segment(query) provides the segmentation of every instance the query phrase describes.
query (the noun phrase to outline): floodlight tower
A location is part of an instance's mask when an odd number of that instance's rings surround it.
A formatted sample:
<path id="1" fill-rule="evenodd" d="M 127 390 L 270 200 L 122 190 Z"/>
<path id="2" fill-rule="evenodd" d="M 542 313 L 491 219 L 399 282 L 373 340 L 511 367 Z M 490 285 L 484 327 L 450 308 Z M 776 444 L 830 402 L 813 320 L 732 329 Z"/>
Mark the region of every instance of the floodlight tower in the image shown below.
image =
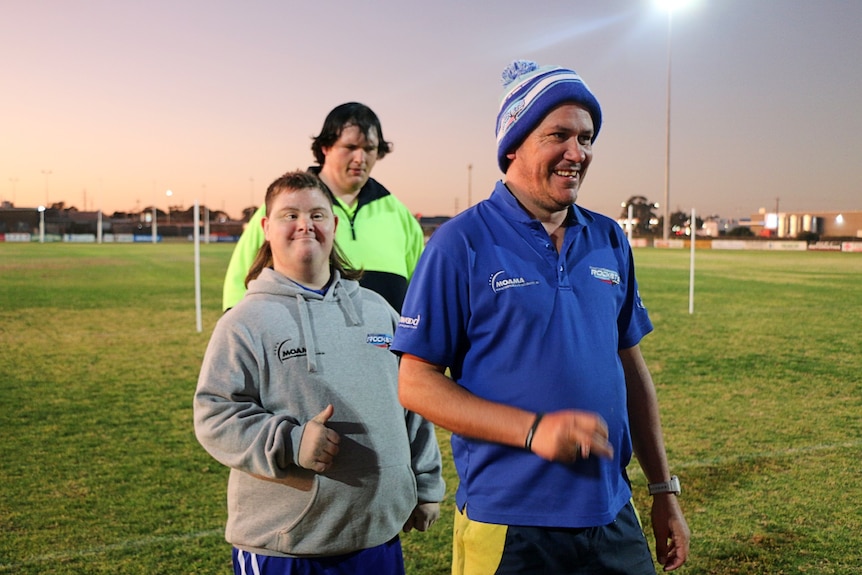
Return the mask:
<path id="1" fill-rule="evenodd" d="M 666 150 L 664 204 L 663 227 L 663 239 L 668 241 L 670 229 L 670 166 L 671 134 L 671 92 L 672 48 L 672 17 L 674 11 L 681 8 L 690 2 L 690 0 L 655 0 L 656 5 L 667 12 L 667 67 L 666 108 Z"/>

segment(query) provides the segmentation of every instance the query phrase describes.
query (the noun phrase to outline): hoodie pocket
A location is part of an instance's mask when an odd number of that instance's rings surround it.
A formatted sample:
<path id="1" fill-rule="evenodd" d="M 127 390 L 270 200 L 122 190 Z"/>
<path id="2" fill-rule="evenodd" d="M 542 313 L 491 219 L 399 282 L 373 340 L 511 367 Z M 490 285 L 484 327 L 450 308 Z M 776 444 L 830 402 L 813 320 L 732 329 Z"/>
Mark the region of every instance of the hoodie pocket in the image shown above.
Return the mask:
<path id="1" fill-rule="evenodd" d="M 415 478 L 409 464 L 389 467 L 361 470 L 316 476 L 314 489 L 308 494 L 312 499 L 299 517 L 278 534 L 278 551 L 294 555 L 329 555 L 346 553 L 379 545 L 389 540 L 399 532 L 417 503 L 417 490 Z"/>

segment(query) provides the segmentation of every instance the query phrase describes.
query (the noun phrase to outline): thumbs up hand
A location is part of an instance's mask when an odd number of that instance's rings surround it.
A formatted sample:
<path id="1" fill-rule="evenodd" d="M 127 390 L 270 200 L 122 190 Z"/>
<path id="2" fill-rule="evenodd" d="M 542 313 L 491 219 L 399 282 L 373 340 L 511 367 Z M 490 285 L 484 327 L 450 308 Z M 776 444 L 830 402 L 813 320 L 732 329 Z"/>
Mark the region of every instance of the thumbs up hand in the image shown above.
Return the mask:
<path id="1" fill-rule="evenodd" d="M 334 408 L 330 403 L 318 414 L 306 423 L 302 436 L 299 449 L 298 463 L 301 467 L 312 470 L 321 474 L 330 468 L 339 450 L 340 437 L 337 432 L 325 426 L 334 413 Z"/>

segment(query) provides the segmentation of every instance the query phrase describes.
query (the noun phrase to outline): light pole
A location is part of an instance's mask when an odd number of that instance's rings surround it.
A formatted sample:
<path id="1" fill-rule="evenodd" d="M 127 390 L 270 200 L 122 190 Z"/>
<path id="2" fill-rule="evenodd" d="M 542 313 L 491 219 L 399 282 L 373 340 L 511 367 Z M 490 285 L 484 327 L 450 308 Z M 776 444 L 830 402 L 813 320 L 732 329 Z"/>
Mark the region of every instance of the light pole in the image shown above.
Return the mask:
<path id="1" fill-rule="evenodd" d="M 171 198 L 173 194 L 172 190 L 168 189 L 170 190 L 166 190 L 165 194 L 167 198 L 167 225 L 170 226 L 170 216 L 171 208 L 170 204 Z"/>
<path id="2" fill-rule="evenodd" d="M 155 203 L 152 208 L 152 223 L 151 227 L 152 237 L 152 242 L 153 244 L 157 243 L 158 239 L 158 233 L 157 212 L 157 208 Z"/>
<path id="3" fill-rule="evenodd" d="M 670 225 L 670 161 L 671 139 L 671 92 L 672 48 L 672 18 L 673 12 L 687 4 L 689 0 L 656 0 L 656 4 L 667 12 L 667 75 L 666 98 L 666 152 L 663 229 L 663 237 L 665 241 L 669 239 Z"/>
<path id="4" fill-rule="evenodd" d="M 205 243 L 208 244 L 210 243 L 210 216 L 207 201 L 206 188 L 206 184 L 202 184 L 203 195 L 204 211 L 204 231 Z"/>
<path id="5" fill-rule="evenodd" d="M 37 209 L 40 215 L 40 228 L 39 226 L 40 234 L 40 243 L 45 243 L 45 210 L 46 210 L 45 206 L 39 206 Z"/>
<path id="6" fill-rule="evenodd" d="M 666 148 L 665 181 L 664 200 L 663 237 L 664 241 L 669 239 L 670 223 L 670 204 L 669 200 L 670 190 L 670 161 L 671 139 L 671 87 L 672 33 L 672 18 L 673 8 L 668 6 L 667 11 L 668 19 L 667 36 L 668 40 L 667 61 L 666 111 Z"/>

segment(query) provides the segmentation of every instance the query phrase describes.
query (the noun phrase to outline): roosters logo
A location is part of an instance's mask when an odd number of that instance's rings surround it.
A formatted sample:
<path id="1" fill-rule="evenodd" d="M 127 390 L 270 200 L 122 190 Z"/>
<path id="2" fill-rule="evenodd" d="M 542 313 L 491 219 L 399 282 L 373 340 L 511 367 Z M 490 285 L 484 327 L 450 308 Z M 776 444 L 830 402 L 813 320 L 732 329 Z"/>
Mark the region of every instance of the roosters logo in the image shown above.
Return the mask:
<path id="1" fill-rule="evenodd" d="M 525 101 L 520 100 L 507 110 L 501 121 L 500 129 L 499 132 L 504 132 L 517 120 L 519 115 L 525 108 Z"/>
<path id="2" fill-rule="evenodd" d="M 366 339 L 366 343 L 373 345 L 378 348 L 389 349 L 391 345 L 393 338 L 390 334 L 367 334 Z"/>
<path id="3" fill-rule="evenodd" d="M 615 271 L 604 268 L 590 267 L 590 272 L 592 277 L 610 285 L 618 285 L 621 281 L 619 274 Z"/>

